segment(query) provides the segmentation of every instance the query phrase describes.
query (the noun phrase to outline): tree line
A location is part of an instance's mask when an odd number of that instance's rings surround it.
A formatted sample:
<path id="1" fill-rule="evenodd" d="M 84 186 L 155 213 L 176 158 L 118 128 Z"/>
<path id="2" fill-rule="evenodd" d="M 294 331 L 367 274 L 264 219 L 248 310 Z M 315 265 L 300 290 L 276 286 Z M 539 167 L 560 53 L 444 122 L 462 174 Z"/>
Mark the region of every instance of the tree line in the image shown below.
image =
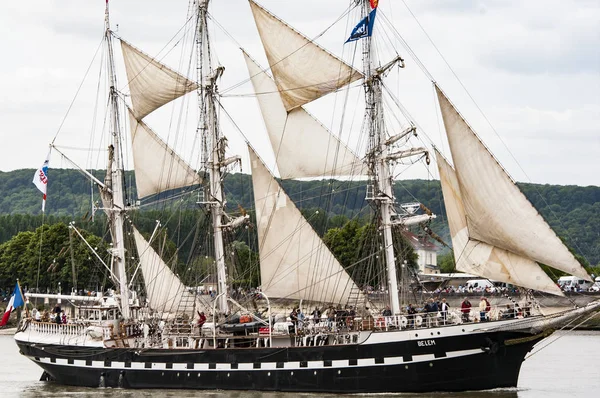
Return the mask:
<path id="1" fill-rule="evenodd" d="M 592 265 L 600 265 L 600 186 L 567 186 L 518 183 L 519 187 L 550 225 L 565 242 Z M 335 180 L 303 181 L 288 180 L 282 182 L 285 191 L 301 209 L 320 209 L 322 213 L 312 215 L 321 234 L 330 227 L 339 227 L 344 219 L 364 219 L 369 217 L 368 204 L 365 199 L 366 191 L 366 181 L 339 181 Z M 0 242 L 5 242 L 20 231 L 31 231 L 41 224 L 39 217 L 41 210 L 41 195 L 31 182 L 35 169 L 25 169 L 0 173 Z M 98 204 L 99 197 L 95 189 L 80 172 L 70 169 L 51 169 L 49 174 L 50 182 L 48 190 L 47 212 L 46 221 L 53 223 L 62 217 L 80 220 L 90 218 L 92 203 Z M 398 203 L 421 202 L 439 216 L 432 224 L 432 229 L 449 242 L 449 235 L 440 185 L 438 180 L 400 180 L 395 182 L 394 191 Z M 230 210 L 237 210 L 238 206 L 249 211 L 253 208 L 252 184 L 250 175 L 239 173 L 228 175 L 225 180 L 225 191 Z M 131 204 L 136 201 L 135 178 L 132 172 L 127 172 L 125 178 L 130 188 L 126 190 L 126 201 Z M 195 207 L 196 197 L 190 195 L 184 207 L 190 209 Z M 103 170 L 91 170 L 98 179 L 103 180 Z M 99 234 L 98 230 L 92 228 L 92 232 Z M 335 215 L 346 217 L 336 219 Z"/>
<path id="2" fill-rule="evenodd" d="M 41 214 L 41 195 L 31 182 L 34 169 L 0 173 L 0 283 L 0 287 L 12 286 L 16 277 L 31 286 L 56 286 L 59 280 L 65 290 L 73 285 L 107 286 L 107 275 L 100 261 L 91 255 L 80 239 L 73 240 L 68 227 L 71 221 L 99 247 L 109 241 L 106 220 L 100 209 L 93 215 L 93 204 L 99 206 L 98 195 L 88 181 L 77 170 L 51 169 L 46 214 Z M 370 224 L 372 215 L 365 199 L 366 183 L 362 181 L 291 181 L 282 181 L 284 189 L 343 265 L 350 268 L 361 279 L 377 281 L 381 273 L 366 262 L 358 262 L 368 248 L 376 247 L 378 242 L 367 240 Z M 154 241 L 167 256 L 169 263 L 187 284 L 195 285 L 208 274 L 212 260 L 209 255 L 211 240 L 205 211 L 196 204 L 197 192 L 190 192 L 174 205 L 159 201 L 149 206 L 143 205 L 130 216 L 138 229 L 148 237 L 153 232 L 157 220 L 161 220 L 164 239 Z M 525 194 L 569 247 L 582 256 L 581 263 L 595 265 L 600 262 L 600 187 L 590 187 L 519 184 Z M 439 181 L 408 180 L 395 183 L 395 194 L 399 203 L 420 201 L 439 216 L 429 227 L 450 244 Z M 259 271 L 256 234 L 244 228 L 241 232 L 229 237 L 232 250 L 227 253 L 231 280 L 241 284 L 257 284 Z M 254 225 L 253 199 L 251 177 L 244 174 L 231 174 L 224 179 L 228 210 L 235 215 L 249 214 Z M 408 252 L 400 239 L 396 244 L 397 256 L 414 265 L 414 254 Z M 439 262 L 443 270 L 451 270 L 454 264 L 448 249 L 440 251 Z M 135 187 L 127 190 L 126 201 L 135 205 Z M 71 263 L 82 264 L 82 271 L 73 276 Z M 99 179 L 103 178 L 103 171 L 92 171 Z M 134 181 L 134 175 L 128 172 L 125 180 Z M 40 253 L 48 253 L 47 257 L 40 257 Z"/>
<path id="3" fill-rule="evenodd" d="M 52 224 L 45 224 L 32 231 L 22 231 L 0 245 L 0 288 L 3 296 L 7 297 L 17 278 L 24 290 L 41 292 L 59 293 L 104 291 L 115 284 L 111 281 L 109 251 L 111 247 L 106 235 L 98 236 L 84 229 L 80 225 L 54 219 Z M 201 221 L 178 226 L 182 229 L 175 234 L 171 233 L 168 222 L 152 239 L 152 246 L 171 270 L 188 286 L 200 286 L 206 277 L 215 273 L 214 262 L 208 242 L 212 239 L 208 226 L 203 224 L 201 214 L 188 210 L 183 213 L 186 220 L 196 217 Z M 324 241 L 342 265 L 360 285 L 378 285 L 385 282 L 383 270 L 376 266 L 375 255 L 381 255 L 382 242 L 372 223 L 355 220 L 346 220 L 342 225 L 324 231 Z M 229 275 L 229 282 L 232 287 L 255 287 L 260 285 L 259 255 L 257 249 L 256 234 L 251 238 L 245 238 L 241 235 L 225 234 L 229 242 L 225 257 Z M 413 249 L 398 230 L 394 232 L 394 251 L 401 265 L 405 260 L 408 268 L 415 269 L 417 257 Z M 128 275 L 136 274 L 138 259 L 131 234 L 126 233 Z M 154 228 L 148 214 L 136 217 L 136 226 L 148 240 Z M 139 276 L 134 282 L 137 291 L 143 294 L 143 280 Z M 203 239 L 178 240 L 178 236 L 205 235 Z M 100 229 L 100 221 L 84 223 L 86 227 Z M 400 266 L 398 272 L 404 272 Z"/>

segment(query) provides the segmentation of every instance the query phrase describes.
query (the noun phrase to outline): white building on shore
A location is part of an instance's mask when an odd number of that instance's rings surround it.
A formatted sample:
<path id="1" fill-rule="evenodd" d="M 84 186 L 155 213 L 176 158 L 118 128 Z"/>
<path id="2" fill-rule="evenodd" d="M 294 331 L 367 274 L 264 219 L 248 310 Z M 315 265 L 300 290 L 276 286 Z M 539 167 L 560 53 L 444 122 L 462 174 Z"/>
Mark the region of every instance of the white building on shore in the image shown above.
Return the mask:
<path id="1" fill-rule="evenodd" d="M 403 235 L 412 246 L 418 256 L 417 262 L 419 267 L 418 272 L 422 274 L 440 274 L 440 269 L 437 263 L 437 251 L 440 249 L 426 237 L 420 237 L 409 231 L 404 231 Z"/>

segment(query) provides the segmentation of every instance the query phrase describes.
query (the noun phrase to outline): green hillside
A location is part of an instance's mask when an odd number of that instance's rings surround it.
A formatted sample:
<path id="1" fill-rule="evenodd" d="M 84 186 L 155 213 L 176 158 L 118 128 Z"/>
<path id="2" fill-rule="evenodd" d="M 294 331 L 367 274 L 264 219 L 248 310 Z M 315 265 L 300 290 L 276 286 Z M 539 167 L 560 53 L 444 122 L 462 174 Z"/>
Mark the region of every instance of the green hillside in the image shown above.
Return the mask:
<path id="1" fill-rule="evenodd" d="M 519 184 L 524 193 L 564 241 L 576 252 L 582 255 L 593 265 L 600 265 L 600 187 L 594 186 L 585 187 L 531 184 Z M 285 181 L 283 185 L 286 191 L 306 214 L 310 214 L 309 220 L 322 235 L 328 228 L 341 226 L 348 219 L 357 218 L 366 219 L 369 213 L 365 195 L 366 189 L 365 182 L 331 181 Z M 20 231 L 32 231 L 41 225 L 41 195 L 31 182 L 34 172 L 33 168 L 0 173 L 0 243 L 8 240 Z M 46 211 L 46 222 L 88 219 L 91 213 L 92 201 L 99 205 L 99 195 L 84 176 L 76 170 L 52 169 L 49 174 L 50 178 Z M 396 182 L 395 192 L 398 203 L 421 202 L 439 216 L 431 227 L 448 242 L 449 240 L 439 181 L 407 180 Z M 229 209 L 235 211 L 240 207 L 248 211 L 253 210 L 251 177 L 245 174 L 232 174 L 225 179 L 225 188 Z M 148 218 L 149 229 L 154 218 L 168 210 L 163 203 L 158 206 L 142 207 L 142 211 L 152 209 L 157 213 Z M 184 207 L 193 207 L 197 197 L 195 193 L 185 199 Z M 101 225 L 97 222 L 88 230 L 102 237 Z M 135 203 L 136 192 L 132 189 L 126 193 L 128 203 Z M 104 174 L 100 171 L 94 171 L 95 175 L 102 181 Z M 134 176 L 128 172 L 125 180 L 133 182 Z"/>

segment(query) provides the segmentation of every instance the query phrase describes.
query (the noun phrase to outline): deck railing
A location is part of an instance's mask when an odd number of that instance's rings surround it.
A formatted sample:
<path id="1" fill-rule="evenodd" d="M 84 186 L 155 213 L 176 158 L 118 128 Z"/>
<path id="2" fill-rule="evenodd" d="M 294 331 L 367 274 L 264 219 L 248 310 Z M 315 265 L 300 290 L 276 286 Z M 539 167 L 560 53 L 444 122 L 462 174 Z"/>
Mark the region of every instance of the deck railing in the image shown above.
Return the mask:
<path id="1" fill-rule="evenodd" d="M 64 335 L 77 336 L 85 334 L 86 326 L 82 324 L 74 323 L 61 324 L 46 322 L 40 322 L 32 321 L 29 325 L 32 331 L 45 334 L 59 334 Z"/>

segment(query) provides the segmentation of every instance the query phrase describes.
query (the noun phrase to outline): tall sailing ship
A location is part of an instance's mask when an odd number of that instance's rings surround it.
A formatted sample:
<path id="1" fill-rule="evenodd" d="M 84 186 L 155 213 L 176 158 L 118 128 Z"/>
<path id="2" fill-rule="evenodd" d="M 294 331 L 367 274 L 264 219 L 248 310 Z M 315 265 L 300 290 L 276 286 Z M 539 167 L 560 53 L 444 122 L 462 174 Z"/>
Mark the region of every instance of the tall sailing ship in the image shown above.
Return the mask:
<path id="1" fill-rule="evenodd" d="M 22 354 L 44 369 L 44 378 L 68 385 L 146 388 L 235 389 L 336 392 L 405 392 L 474 390 L 516 386 L 524 356 L 558 325 L 594 310 L 598 304 L 549 316 L 538 315 L 482 322 L 450 317 L 447 323 L 406 311 L 398 293 L 403 260 L 394 247 L 394 234 L 413 225 L 425 225 L 436 216 L 429 211 L 406 211 L 395 201 L 393 187 L 394 165 L 405 159 L 429 160 L 430 149 L 408 146 L 417 129 L 412 119 L 399 124 L 403 128 L 386 128 L 383 95 L 387 89 L 383 80 L 393 67 L 405 67 L 401 57 L 377 61 L 373 44 L 378 0 L 352 0 L 344 15 L 359 21 L 347 40 L 362 58 L 362 72 L 330 53 L 252 0 L 248 2 L 269 64 L 263 69 L 246 51 L 242 51 L 281 179 L 277 179 L 248 140 L 256 221 L 252 223 L 245 211 L 229 215 L 223 185 L 224 176 L 242 158 L 226 155 L 227 141 L 219 122 L 230 114 L 223 108 L 218 85 L 225 68 L 215 65 L 211 46 L 209 0 L 191 0 L 188 23 L 193 23 L 196 79 L 185 77 L 116 35 L 110 28 L 108 0 L 106 5 L 104 38 L 107 52 L 109 150 L 104 181 L 81 169 L 100 188 L 101 208 L 107 216 L 112 242 L 109 262 L 103 262 L 115 286 L 115 294 L 95 297 L 61 296 L 76 303 L 75 322 L 58 324 L 25 319 L 14 337 Z M 563 294 L 537 263 L 542 263 L 584 279 L 591 278 L 529 202 L 435 82 L 434 84 L 453 163 L 434 148 L 433 158 L 438 166 L 457 269 L 483 277 L 557 295 Z M 279 183 L 287 178 L 362 178 L 373 217 L 376 250 L 361 260 L 382 265 L 389 314 L 380 320 L 371 296 L 349 267 L 342 266 Z M 140 233 L 130 215 L 140 208 L 125 197 L 125 127 L 128 123 L 138 199 L 164 200 L 171 194 L 197 195 L 198 205 L 209 214 L 216 282 L 214 294 L 202 295 L 186 286 L 157 249 L 162 226 L 159 222 L 149 238 Z M 364 87 L 363 153 L 359 155 L 304 108 L 305 104 L 346 89 L 350 84 Z M 201 164 L 196 170 L 149 127 L 146 117 L 173 100 L 196 95 L 198 102 L 197 133 Z M 259 251 L 260 288 L 244 303 L 228 283 L 226 237 L 241 227 L 256 231 Z M 288 320 L 281 307 L 288 305 L 322 309 L 324 319 Z M 128 95 L 118 88 L 113 46 L 119 40 L 127 78 Z M 248 306 L 257 301 L 268 310 L 259 313 Z M 201 311 L 208 319 L 199 326 L 195 318 Z M 137 280 L 144 281 L 140 292 L 132 288 Z M 336 307 L 339 312 L 326 315 L 327 309 Z"/>

